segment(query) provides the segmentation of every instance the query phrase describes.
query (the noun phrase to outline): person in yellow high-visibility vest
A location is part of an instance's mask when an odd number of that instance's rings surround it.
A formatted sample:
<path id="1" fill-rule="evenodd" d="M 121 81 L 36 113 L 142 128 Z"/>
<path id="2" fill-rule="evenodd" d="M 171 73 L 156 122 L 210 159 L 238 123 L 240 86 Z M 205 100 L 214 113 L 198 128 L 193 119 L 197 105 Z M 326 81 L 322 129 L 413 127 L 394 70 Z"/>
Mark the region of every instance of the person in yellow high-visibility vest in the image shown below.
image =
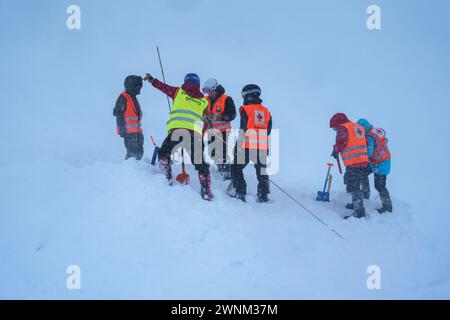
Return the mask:
<path id="1" fill-rule="evenodd" d="M 208 101 L 200 91 L 200 79 L 198 75 L 194 73 L 188 73 L 184 79 L 184 84 L 180 87 L 173 87 L 162 82 L 148 74 L 143 78 L 155 87 L 173 99 L 173 103 L 170 109 L 170 114 L 167 123 L 167 127 L 168 135 L 162 144 L 158 153 L 159 165 L 171 185 L 172 183 L 172 174 L 170 157 L 174 150 L 187 134 L 190 141 L 184 141 L 184 146 L 189 145 L 188 151 L 196 169 L 199 174 L 199 179 L 201 187 L 201 195 L 203 199 L 208 200 L 212 199 L 211 184 L 211 180 L 209 170 L 209 164 L 204 161 L 203 153 L 204 147 L 202 138 L 203 122 L 203 118 L 208 105 Z"/>

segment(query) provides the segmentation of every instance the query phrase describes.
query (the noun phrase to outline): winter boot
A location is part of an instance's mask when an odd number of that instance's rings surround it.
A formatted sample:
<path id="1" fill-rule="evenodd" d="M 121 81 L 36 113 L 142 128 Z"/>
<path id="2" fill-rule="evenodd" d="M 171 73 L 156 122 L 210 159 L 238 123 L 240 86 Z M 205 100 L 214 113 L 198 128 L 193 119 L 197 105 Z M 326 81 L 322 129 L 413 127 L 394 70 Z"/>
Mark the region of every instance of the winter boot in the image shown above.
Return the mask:
<path id="1" fill-rule="evenodd" d="M 386 211 L 390 213 L 393 211 L 392 205 L 392 201 L 391 201 L 389 192 L 386 190 L 382 192 L 380 192 L 380 198 L 382 203 L 382 207 L 377 209 L 376 210 L 381 214 L 386 212 Z"/>
<path id="2" fill-rule="evenodd" d="M 345 206 L 345 208 L 350 210 L 354 210 L 354 206 L 353 203 L 347 203 Z"/>
<path id="3" fill-rule="evenodd" d="M 234 186 L 233 181 L 230 181 L 230 183 L 228 186 L 226 191 L 227 195 L 233 198 L 236 198 L 244 202 L 246 202 L 246 196 L 245 194 L 241 192 L 237 192 L 236 188 Z"/>
<path id="4" fill-rule="evenodd" d="M 213 195 L 211 191 L 211 179 L 209 171 L 207 172 L 199 172 L 199 179 L 201 188 L 200 193 L 201 193 L 201 197 L 205 200 L 211 200 L 213 197 Z"/>
<path id="5" fill-rule="evenodd" d="M 270 192 L 270 184 L 269 180 L 265 180 L 259 183 L 258 182 L 257 201 L 257 202 L 264 203 L 269 203 L 270 201 L 269 197 L 268 199 L 268 195 Z"/>
<path id="6" fill-rule="evenodd" d="M 161 157 L 158 162 L 159 164 L 159 166 L 162 172 L 165 176 L 168 181 L 169 185 L 173 185 L 172 178 L 171 161 L 169 157 Z"/>
<path id="7" fill-rule="evenodd" d="M 362 218 L 366 217 L 365 209 L 366 208 L 362 207 L 357 210 L 354 211 L 356 212 L 352 215 L 357 218 Z"/>
<path id="8" fill-rule="evenodd" d="M 366 216 L 365 211 L 365 209 L 363 205 L 363 199 L 361 190 L 356 192 L 352 192 L 352 202 L 354 211 L 352 215 L 346 216 L 345 219 L 347 219 L 351 217 L 362 218 Z"/>

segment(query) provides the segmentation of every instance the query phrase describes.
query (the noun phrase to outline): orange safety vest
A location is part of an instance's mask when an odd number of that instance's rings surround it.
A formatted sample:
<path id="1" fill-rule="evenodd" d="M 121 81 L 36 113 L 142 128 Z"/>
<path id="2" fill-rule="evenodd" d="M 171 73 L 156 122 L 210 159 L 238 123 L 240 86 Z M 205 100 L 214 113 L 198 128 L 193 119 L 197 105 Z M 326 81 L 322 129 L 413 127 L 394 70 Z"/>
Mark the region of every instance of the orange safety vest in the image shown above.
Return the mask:
<path id="1" fill-rule="evenodd" d="M 223 114 L 225 110 L 225 105 L 227 97 L 224 93 L 223 95 L 216 100 L 212 106 L 211 103 L 209 96 L 205 97 L 208 101 L 208 107 L 207 109 L 210 114 Z M 224 132 L 228 131 L 232 129 L 230 121 L 224 121 L 220 120 L 222 121 L 216 121 L 212 123 L 212 128 L 209 128 L 208 131 L 209 132 L 215 131 Z"/>
<path id="2" fill-rule="evenodd" d="M 245 134 L 243 145 L 242 147 L 246 149 L 254 149 L 267 150 L 269 149 L 268 138 L 268 134 L 267 130 L 271 115 L 268 109 L 260 104 L 254 104 L 250 105 L 240 106 L 240 112 L 245 111 L 248 117 L 247 130 Z"/>
<path id="3" fill-rule="evenodd" d="M 127 133 L 135 133 L 142 132 L 141 124 L 142 112 L 138 114 L 135 106 L 133 100 L 129 94 L 125 92 L 124 92 L 120 95 L 126 98 L 126 109 L 123 116 L 125 121 L 126 134 Z M 119 129 L 120 129 L 117 125 L 117 134 L 119 134 Z M 140 104 L 139 103 L 136 98 L 137 103 Z"/>
<path id="4" fill-rule="evenodd" d="M 341 125 L 347 129 L 348 135 L 348 142 L 345 148 L 341 153 L 342 158 L 346 167 L 349 166 L 360 163 L 368 162 L 368 153 L 364 127 L 356 123 L 348 122 Z"/>
<path id="5" fill-rule="evenodd" d="M 387 145 L 386 134 L 385 130 L 384 130 L 380 128 L 373 128 L 369 131 L 368 135 L 374 139 L 376 144 L 375 149 L 372 155 L 369 159 L 370 163 L 376 164 L 382 162 L 391 158 L 391 154 L 389 150 Z"/>

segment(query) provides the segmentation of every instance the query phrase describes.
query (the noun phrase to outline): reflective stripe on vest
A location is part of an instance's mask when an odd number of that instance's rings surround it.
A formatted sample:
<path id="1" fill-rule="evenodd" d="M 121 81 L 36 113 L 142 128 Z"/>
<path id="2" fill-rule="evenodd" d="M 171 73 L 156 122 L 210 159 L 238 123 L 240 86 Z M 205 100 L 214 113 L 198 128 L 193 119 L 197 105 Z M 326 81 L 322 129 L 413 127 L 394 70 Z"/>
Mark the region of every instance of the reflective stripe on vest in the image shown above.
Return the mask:
<path id="1" fill-rule="evenodd" d="M 268 135 L 267 131 L 269 122 L 271 117 L 269 110 L 263 106 L 259 104 L 253 104 L 240 107 L 241 112 L 245 111 L 247 115 L 248 119 L 247 126 L 247 130 L 244 137 L 243 148 L 250 149 L 256 149 L 269 150 Z"/>
<path id="2" fill-rule="evenodd" d="M 348 135 L 348 142 L 345 148 L 341 153 L 342 158 L 346 167 L 349 166 L 360 163 L 368 162 L 368 154 L 364 127 L 356 123 L 348 122 L 342 125 L 347 129 Z"/>
<path id="3" fill-rule="evenodd" d="M 174 129 L 183 129 L 192 130 L 201 134 L 203 125 L 202 118 L 204 111 L 208 105 L 208 101 L 204 98 L 193 98 L 188 95 L 182 88 L 179 88 L 174 100 L 169 117 L 167 124 L 167 130 L 170 131 Z"/>
<path id="4" fill-rule="evenodd" d="M 215 101 L 213 105 L 211 105 L 211 101 L 210 101 L 209 97 L 205 97 L 208 101 L 208 112 L 211 114 L 223 114 L 225 110 L 225 106 L 227 97 L 224 93 Z M 232 129 L 230 121 L 214 121 L 216 122 L 212 122 L 212 128 L 208 128 L 208 132 L 223 132 L 228 131 Z"/>
<path id="5" fill-rule="evenodd" d="M 391 155 L 387 145 L 386 134 L 384 130 L 380 128 L 373 128 L 369 131 L 368 135 L 374 139 L 376 144 L 375 149 L 372 155 L 369 160 L 371 163 L 376 164 L 382 162 L 391 158 Z"/>
<path id="6" fill-rule="evenodd" d="M 120 95 L 126 98 L 126 108 L 123 116 L 124 116 L 125 125 L 124 126 L 126 129 L 126 133 L 133 133 L 142 132 L 141 123 L 142 111 L 140 116 L 139 114 L 138 116 L 137 110 L 134 104 L 133 100 L 129 94 L 125 92 L 124 92 Z M 117 134 L 121 133 L 120 132 L 120 128 L 118 126 L 117 128 Z M 137 99 L 136 97 L 137 104 L 138 103 L 139 103 Z"/>

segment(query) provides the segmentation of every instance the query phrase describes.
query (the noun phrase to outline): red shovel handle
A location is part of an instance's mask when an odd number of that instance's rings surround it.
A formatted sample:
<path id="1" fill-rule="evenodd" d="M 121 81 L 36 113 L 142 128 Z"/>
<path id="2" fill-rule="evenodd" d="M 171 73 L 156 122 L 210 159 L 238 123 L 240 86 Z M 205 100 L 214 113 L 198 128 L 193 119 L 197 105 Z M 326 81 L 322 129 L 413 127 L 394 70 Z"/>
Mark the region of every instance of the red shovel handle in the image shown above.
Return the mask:
<path id="1" fill-rule="evenodd" d="M 338 157 L 336 158 L 340 174 L 342 174 L 342 169 L 340 161 L 340 158 Z"/>
<path id="2" fill-rule="evenodd" d="M 153 137 L 154 136 L 150 136 L 151 140 L 154 145 L 156 145 L 155 141 Z"/>

